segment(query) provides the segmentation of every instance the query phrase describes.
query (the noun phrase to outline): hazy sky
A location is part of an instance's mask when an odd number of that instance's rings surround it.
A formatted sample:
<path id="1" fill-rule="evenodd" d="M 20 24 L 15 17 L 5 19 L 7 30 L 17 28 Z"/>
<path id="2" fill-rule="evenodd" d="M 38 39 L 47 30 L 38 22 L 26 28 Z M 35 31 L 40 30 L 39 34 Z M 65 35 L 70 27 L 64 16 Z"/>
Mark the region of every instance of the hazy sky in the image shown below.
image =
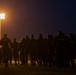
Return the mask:
<path id="1" fill-rule="evenodd" d="M 47 34 L 51 34 L 55 35 L 58 30 L 61 30 L 67 34 L 71 32 L 76 34 L 76 1 L 74 0 L 0 0 L 0 12 L 5 12 L 6 14 L 6 19 L 2 21 L 2 36 L 5 33 L 7 33 L 9 38 L 12 39 L 15 37 L 19 40 L 24 36 L 34 34 L 37 38 L 38 34 L 42 33 L 45 36 L 49 35 Z"/>

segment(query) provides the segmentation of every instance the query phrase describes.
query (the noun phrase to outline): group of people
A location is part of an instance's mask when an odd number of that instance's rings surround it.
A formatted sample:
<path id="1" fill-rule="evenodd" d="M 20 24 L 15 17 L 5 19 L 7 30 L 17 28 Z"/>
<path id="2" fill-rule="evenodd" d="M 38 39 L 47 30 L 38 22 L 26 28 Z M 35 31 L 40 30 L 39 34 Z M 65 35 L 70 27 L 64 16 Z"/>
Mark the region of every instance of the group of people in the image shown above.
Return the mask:
<path id="1" fill-rule="evenodd" d="M 38 39 L 36 39 L 35 40 L 34 35 L 31 35 L 30 39 L 28 36 L 22 38 L 22 39 L 19 43 L 16 39 L 15 37 L 12 43 L 11 41 L 7 36 L 7 34 L 4 34 L 4 36 L 0 41 L 0 63 L 4 63 L 7 68 L 8 64 L 8 61 L 10 61 L 10 65 L 12 61 L 14 58 L 15 64 L 15 65 L 19 64 L 16 62 L 21 61 L 21 64 L 24 65 L 28 65 L 28 60 L 30 57 L 31 65 L 34 66 L 36 65 L 36 61 L 38 65 L 43 66 L 48 66 L 52 67 L 50 66 L 66 67 L 75 67 L 76 51 L 76 35 L 72 34 L 72 33 L 68 35 L 65 35 L 63 32 L 59 31 L 58 31 L 56 36 L 50 35 L 49 34 L 47 38 L 43 38 L 43 35 L 41 34 L 40 33 Z"/>

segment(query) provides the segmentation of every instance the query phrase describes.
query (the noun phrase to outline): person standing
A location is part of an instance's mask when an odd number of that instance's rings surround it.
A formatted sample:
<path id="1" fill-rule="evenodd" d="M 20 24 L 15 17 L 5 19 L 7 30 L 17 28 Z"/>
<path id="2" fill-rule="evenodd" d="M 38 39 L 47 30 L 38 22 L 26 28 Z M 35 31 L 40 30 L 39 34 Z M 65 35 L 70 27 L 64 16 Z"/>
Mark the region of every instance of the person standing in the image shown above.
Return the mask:
<path id="1" fill-rule="evenodd" d="M 17 65 L 18 55 L 19 49 L 19 45 L 17 41 L 16 42 L 16 38 L 14 38 L 14 40 L 12 44 L 13 52 L 14 59 L 15 63 L 15 65 Z"/>
<path id="2" fill-rule="evenodd" d="M 5 67 L 8 67 L 8 62 L 10 55 L 11 45 L 11 41 L 8 37 L 7 39 L 7 34 L 4 34 L 4 36 L 1 40 L 1 43 L 3 51 L 3 57 L 5 65 Z"/>
<path id="3" fill-rule="evenodd" d="M 36 44 L 36 40 L 34 39 L 34 35 L 31 35 L 30 44 L 30 53 L 31 61 L 31 65 L 33 65 L 34 66 L 37 59 L 37 55 Z"/>

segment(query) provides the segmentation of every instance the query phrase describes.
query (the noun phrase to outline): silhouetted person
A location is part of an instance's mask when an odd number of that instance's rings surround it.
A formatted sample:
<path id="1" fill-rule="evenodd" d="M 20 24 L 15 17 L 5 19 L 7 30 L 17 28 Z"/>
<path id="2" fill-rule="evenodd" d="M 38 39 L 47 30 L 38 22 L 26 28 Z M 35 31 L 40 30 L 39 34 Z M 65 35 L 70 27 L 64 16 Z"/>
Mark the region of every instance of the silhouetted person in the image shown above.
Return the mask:
<path id="1" fill-rule="evenodd" d="M 54 54 L 53 43 L 53 36 L 52 35 L 48 35 L 47 44 L 47 50 L 48 56 L 47 54 L 49 65 L 52 66 Z"/>
<path id="2" fill-rule="evenodd" d="M 3 60 L 2 53 L 1 41 L 0 42 L 0 64 L 1 64 Z"/>
<path id="3" fill-rule="evenodd" d="M 28 34 L 25 39 L 25 55 L 26 59 L 25 62 L 27 66 L 28 64 L 28 59 L 30 51 L 29 49 L 30 47 L 29 46 L 30 40 L 28 36 Z"/>
<path id="4" fill-rule="evenodd" d="M 68 36 L 69 42 L 69 56 L 71 64 L 71 67 L 75 68 L 75 61 L 74 60 L 76 56 L 76 42 L 75 35 L 73 34 L 69 34 L 69 38 Z"/>
<path id="5" fill-rule="evenodd" d="M 69 47 L 70 49 L 69 44 L 70 44 L 69 41 L 68 36 L 65 36 L 65 50 L 64 48 L 65 55 L 64 53 L 65 57 L 65 65 L 66 67 L 70 67 L 70 52 Z"/>
<path id="6" fill-rule="evenodd" d="M 54 39 L 55 48 L 56 50 L 56 54 L 57 66 L 59 67 L 63 67 L 64 65 L 64 55 L 65 43 L 64 35 L 60 30 L 57 34 L 57 35 Z"/>
<path id="7" fill-rule="evenodd" d="M 43 59 L 43 55 L 44 49 L 43 50 L 44 46 L 44 42 L 42 34 L 39 34 L 39 38 L 37 40 L 37 50 L 38 54 L 37 52 L 38 56 L 38 59 L 37 60 L 40 66 L 41 65 L 42 66 Z"/>
<path id="8" fill-rule="evenodd" d="M 14 38 L 14 40 L 12 44 L 13 52 L 14 59 L 15 63 L 16 66 L 17 64 L 18 56 L 19 48 L 19 44 L 16 40 L 16 38 Z"/>
<path id="9" fill-rule="evenodd" d="M 22 41 L 21 39 L 20 48 L 20 58 L 23 66 L 25 63 L 25 51 L 26 53 L 25 48 L 25 38 L 23 37 Z"/>
<path id="10" fill-rule="evenodd" d="M 43 51 L 42 56 L 43 66 L 47 66 L 48 64 L 48 56 L 47 43 L 47 39 L 45 37 L 43 40 Z"/>
<path id="11" fill-rule="evenodd" d="M 11 42 L 11 41 L 8 37 L 7 39 L 7 34 L 4 34 L 4 36 L 1 40 L 1 43 L 3 47 L 3 57 L 5 65 L 6 68 L 8 66 L 8 62 L 10 55 Z"/>
<path id="12" fill-rule="evenodd" d="M 31 35 L 30 44 L 30 54 L 31 58 L 30 56 L 31 60 L 31 65 L 33 65 L 34 66 L 37 59 L 37 55 L 36 44 L 36 40 L 34 39 L 34 35 Z"/>

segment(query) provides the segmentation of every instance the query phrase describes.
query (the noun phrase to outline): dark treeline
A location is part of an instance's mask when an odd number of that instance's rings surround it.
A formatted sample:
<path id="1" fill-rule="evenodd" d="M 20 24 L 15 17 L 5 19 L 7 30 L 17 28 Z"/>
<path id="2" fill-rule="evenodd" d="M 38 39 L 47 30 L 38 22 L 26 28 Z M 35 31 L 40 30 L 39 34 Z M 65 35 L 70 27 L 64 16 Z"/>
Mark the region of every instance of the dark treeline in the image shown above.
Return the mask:
<path id="1" fill-rule="evenodd" d="M 75 68 L 76 51 L 76 35 L 72 34 L 72 33 L 68 35 L 65 35 L 63 32 L 59 31 L 58 31 L 56 36 L 54 38 L 53 35 L 48 35 L 48 37 L 47 38 L 43 38 L 43 35 L 41 34 L 40 33 L 38 39 L 35 39 L 33 34 L 32 36 L 31 34 L 31 38 L 27 37 L 29 36 L 23 37 L 23 39 L 19 42 L 18 43 L 15 37 L 12 43 L 11 41 L 7 36 L 7 34 L 4 34 L 4 37 L 1 39 L 0 44 L 1 45 L 0 50 L 0 64 L 5 64 L 6 68 L 8 66 L 8 62 L 9 60 L 11 65 L 13 63 L 11 63 L 14 58 L 15 64 L 15 65 L 20 64 L 19 62 L 20 60 L 22 65 L 27 65 L 28 67 L 28 60 L 32 61 L 31 62 L 31 65 L 34 66 L 37 64 L 41 66 L 48 66 L 52 67 L 50 66 L 65 67 L 71 67 Z"/>

